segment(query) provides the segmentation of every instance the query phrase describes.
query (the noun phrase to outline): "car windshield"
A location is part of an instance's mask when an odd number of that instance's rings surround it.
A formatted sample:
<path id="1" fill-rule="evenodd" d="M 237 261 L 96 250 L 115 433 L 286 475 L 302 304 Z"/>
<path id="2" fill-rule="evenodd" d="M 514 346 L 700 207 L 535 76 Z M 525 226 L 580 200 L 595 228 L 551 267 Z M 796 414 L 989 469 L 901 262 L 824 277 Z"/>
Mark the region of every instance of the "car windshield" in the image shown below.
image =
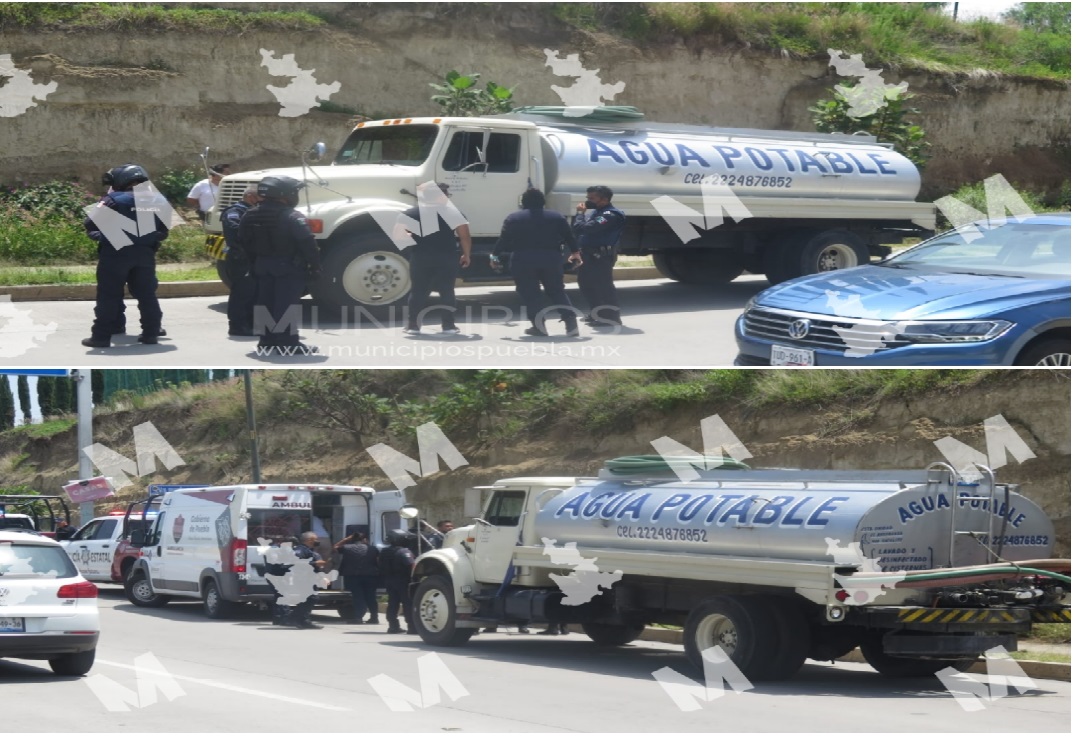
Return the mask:
<path id="1" fill-rule="evenodd" d="M 1069 225 L 1009 222 L 997 227 L 967 225 L 929 240 L 889 259 L 880 265 L 896 268 L 913 268 L 942 272 L 1052 279 L 1070 279 L 1070 252 L 1071 230 Z"/>
<path id="2" fill-rule="evenodd" d="M 0 577 L 42 577 L 59 578 L 74 577 L 78 573 L 64 549 L 58 546 L 35 544 L 24 544 L 8 542 L 0 542 Z"/>
<path id="3" fill-rule="evenodd" d="M 396 126 L 361 128 L 354 130 L 342 147 L 334 160 L 334 165 L 390 164 L 414 166 L 421 165 L 428 158 L 439 129 L 437 125 L 402 125 Z"/>

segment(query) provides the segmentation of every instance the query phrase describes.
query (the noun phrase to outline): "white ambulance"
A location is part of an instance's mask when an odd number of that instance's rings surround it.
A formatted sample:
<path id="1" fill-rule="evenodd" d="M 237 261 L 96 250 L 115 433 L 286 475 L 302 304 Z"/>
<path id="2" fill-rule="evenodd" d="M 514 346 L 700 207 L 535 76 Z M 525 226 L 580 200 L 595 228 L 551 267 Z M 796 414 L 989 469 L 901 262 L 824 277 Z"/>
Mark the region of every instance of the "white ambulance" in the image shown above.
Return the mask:
<path id="1" fill-rule="evenodd" d="M 146 534 L 132 533 L 132 544 L 141 545 L 142 553 L 124 582 L 128 600 L 140 607 L 160 607 L 173 598 L 200 599 L 209 618 L 223 618 L 233 613 L 238 603 L 271 603 L 275 598 L 273 589 L 265 578 L 264 556 L 258 552 L 259 539 L 278 545 L 311 530 L 319 535 L 318 552 L 332 564 L 323 568 L 326 572 L 336 567 L 331 545 L 352 533 L 367 532 L 372 543 L 385 546 L 389 530 L 406 530 L 407 523 L 401 516 L 405 496 L 399 490 L 377 491 L 368 487 L 295 484 L 263 484 L 177 490 L 164 495 L 153 527 Z M 338 578 L 329 589 L 318 593 L 318 604 L 338 607 L 346 618 L 351 599 Z"/>

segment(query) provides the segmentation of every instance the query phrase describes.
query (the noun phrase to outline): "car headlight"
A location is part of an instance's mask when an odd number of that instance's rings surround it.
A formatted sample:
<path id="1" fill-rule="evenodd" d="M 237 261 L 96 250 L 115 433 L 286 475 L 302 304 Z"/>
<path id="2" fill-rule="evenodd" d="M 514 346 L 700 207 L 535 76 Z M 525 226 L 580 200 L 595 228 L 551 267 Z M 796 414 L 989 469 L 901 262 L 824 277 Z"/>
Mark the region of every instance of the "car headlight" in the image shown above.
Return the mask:
<path id="1" fill-rule="evenodd" d="M 982 342 L 994 339 L 1002 335 L 1012 327 L 1013 323 L 1002 320 L 983 320 L 981 321 L 937 321 L 903 322 L 899 323 L 899 337 L 914 343 L 971 343 Z"/>

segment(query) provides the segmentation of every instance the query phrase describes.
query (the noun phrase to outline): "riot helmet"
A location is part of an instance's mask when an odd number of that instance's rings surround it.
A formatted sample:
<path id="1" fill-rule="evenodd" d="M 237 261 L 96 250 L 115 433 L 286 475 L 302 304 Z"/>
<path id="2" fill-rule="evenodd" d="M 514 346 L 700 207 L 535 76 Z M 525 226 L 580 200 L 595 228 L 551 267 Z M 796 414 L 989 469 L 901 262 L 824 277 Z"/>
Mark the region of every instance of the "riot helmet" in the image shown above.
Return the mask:
<path id="1" fill-rule="evenodd" d="M 277 199 L 283 199 L 293 204 L 298 202 L 298 191 L 305 187 L 304 183 L 288 176 L 269 176 L 262 179 L 258 185 L 258 195 L 264 198 Z"/>
<path id="2" fill-rule="evenodd" d="M 102 184 L 110 186 L 116 191 L 125 191 L 137 184 L 149 181 L 149 175 L 142 166 L 135 164 L 124 164 L 108 171 L 102 177 Z"/>

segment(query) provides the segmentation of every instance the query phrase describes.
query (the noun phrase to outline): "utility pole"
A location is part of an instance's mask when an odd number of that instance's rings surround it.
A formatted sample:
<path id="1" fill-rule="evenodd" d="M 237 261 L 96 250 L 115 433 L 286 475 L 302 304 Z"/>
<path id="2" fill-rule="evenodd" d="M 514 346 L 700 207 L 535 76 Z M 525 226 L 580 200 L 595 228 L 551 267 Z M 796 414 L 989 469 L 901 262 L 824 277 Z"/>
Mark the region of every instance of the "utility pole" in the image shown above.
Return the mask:
<path id="1" fill-rule="evenodd" d="M 83 450 L 93 445 L 92 432 L 92 382 L 90 369 L 80 369 L 73 371 L 76 388 L 78 423 L 77 430 L 78 475 L 79 479 L 88 479 L 93 477 L 93 465 L 89 457 Z M 94 502 L 84 502 L 79 505 L 80 524 L 87 522 L 94 517 Z"/>
<path id="2" fill-rule="evenodd" d="M 258 442 L 255 415 L 252 396 L 251 369 L 243 369 L 243 375 L 245 392 L 248 428 L 251 448 L 252 474 L 252 483 L 261 483 L 260 468 L 260 462 L 258 450 Z"/>
<path id="3" fill-rule="evenodd" d="M 958 12 L 959 2 L 954 2 L 953 5 L 953 20 L 956 21 L 958 20 Z"/>

